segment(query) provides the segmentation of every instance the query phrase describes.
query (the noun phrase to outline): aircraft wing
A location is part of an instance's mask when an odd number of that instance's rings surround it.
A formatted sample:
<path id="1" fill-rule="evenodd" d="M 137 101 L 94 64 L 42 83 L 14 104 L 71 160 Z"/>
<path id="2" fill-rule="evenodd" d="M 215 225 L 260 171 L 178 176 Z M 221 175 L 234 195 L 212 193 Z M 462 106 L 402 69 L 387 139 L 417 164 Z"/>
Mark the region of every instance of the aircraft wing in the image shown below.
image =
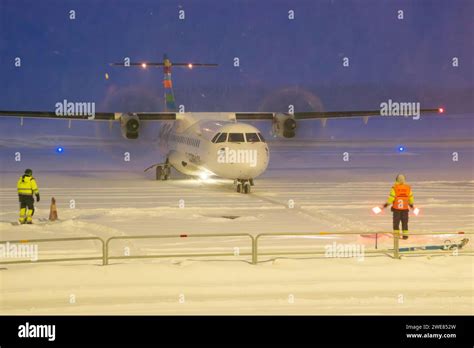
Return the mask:
<path id="1" fill-rule="evenodd" d="M 132 114 L 137 116 L 140 121 L 165 120 L 177 120 L 177 113 L 169 112 L 148 112 L 126 113 L 100 112 L 95 113 L 94 116 L 82 115 L 58 115 L 54 112 L 48 111 L 36 111 L 0 110 L 0 117 L 19 117 L 32 118 L 55 119 L 80 120 L 110 120 L 108 121 L 120 120 L 121 116 L 125 114 Z M 380 110 L 369 110 L 367 111 L 340 111 L 318 112 L 296 112 L 292 114 L 279 114 L 289 116 L 297 120 L 326 119 L 345 118 L 382 116 Z M 235 120 L 273 120 L 278 113 L 268 112 L 235 112 Z M 445 112 L 443 108 L 432 108 L 428 109 L 420 109 L 420 114 L 436 114 Z M 201 113 L 211 115 L 215 113 L 212 112 L 208 113 Z"/>
<path id="2" fill-rule="evenodd" d="M 283 114 L 288 116 L 292 115 L 295 120 L 326 119 L 337 118 L 371 117 L 372 116 L 381 116 L 381 112 L 379 108 L 379 110 L 353 111 L 340 111 L 318 112 L 296 112 L 292 114 Z M 243 112 L 241 113 L 235 113 L 237 120 L 272 120 L 276 113 L 272 113 L 258 112 L 254 113 L 250 112 Z M 445 109 L 441 108 L 431 108 L 429 109 L 420 109 L 420 114 L 424 114 L 443 113 Z"/>
<path id="3" fill-rule="evenodd" d="M 70 115 L 58 115 L 54 112 L 48 111 L 14 111 L 0 110 L 0 117 L 18 117 L 35 118 L 52 119 L 75 120 L 110 120 L 108 121 L 120 120 L 121 115 L 126 113 L 96 112 L 94 116 L 84 115 L 78 115 L 74 114 Z M 140 112 L 138 113 L 134 113 L 141 121 L 154 120 L 176 120 L 176 113 L 162 112 Z"/>
<path id="4" fill-rule="evenodd" d="M 381 116 L 381 109 L 377 110 L 355 111 L 341 111 L 319 112 L 298 112 L 294 114 L 296 120 L 317 119 L 343 118 L 364 117 L 377 116 Z M 420 109 L 420 114 L 427 114 L 440 113 L 444 112 L 444 109 L 440 108 Z"/>

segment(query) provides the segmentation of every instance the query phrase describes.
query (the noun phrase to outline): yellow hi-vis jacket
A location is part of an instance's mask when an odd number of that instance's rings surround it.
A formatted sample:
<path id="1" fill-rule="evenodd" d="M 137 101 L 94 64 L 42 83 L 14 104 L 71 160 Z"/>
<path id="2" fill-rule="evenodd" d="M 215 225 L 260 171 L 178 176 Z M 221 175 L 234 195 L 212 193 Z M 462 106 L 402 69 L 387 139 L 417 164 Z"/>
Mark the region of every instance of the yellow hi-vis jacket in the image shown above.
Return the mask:
<path id="1" fill-rule="evenodd" d="M 35 195 L 39 193 L 39 190 L 35 179 L 31 176 L 24 175 L 18 180 L 17 185 L 18 194 L 21 195 L 29 195 L 31 196 L 35 194 Z"/>

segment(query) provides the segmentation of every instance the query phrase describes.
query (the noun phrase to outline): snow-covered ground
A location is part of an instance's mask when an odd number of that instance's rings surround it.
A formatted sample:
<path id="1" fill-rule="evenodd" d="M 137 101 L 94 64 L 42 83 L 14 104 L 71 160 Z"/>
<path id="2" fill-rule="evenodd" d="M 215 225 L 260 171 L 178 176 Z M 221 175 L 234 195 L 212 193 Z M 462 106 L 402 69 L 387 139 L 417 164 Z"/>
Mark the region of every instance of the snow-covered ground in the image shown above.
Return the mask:
<path id="1" fill-rule="evenodd" d="M 9 267 L 8 271 L 2 271 L 2 314 L 54 314 L 58 313 L 77 314 L 238 314 L 430 314 L 472 314 L 472 257 L 459 257 L 413 258 L 396 261 L 386 257 L 367 258 L 362 262 L 351 259 L 318 259 L 298 260 L 286 259 L 263 263 L 255 266 L 235 261 L 186 261 L 178 262 L 166 261 L 147 263 L 140 261 L 112 266 L 41 264 L 43 265 Z"/>
<path id="2" fill-rule="evenodd" d="M 225 253 L 229 256 L 199 257 L 174 257 L 158 259 L 111 260 L 109 266 L 100 266 L 101 260 L 0 266 L 0 313 L 49 313 L 246 314 L 369 314 L 474 313 L 472 235 L 456 235 L 458 231 L 474 232 L 473 141 L 455 141 L 431 144 L 412 143 L 402 155 L 387 144 L 318 143 L 302 142 L 271 144 L 271 164 L 268 171 L 258 179 L 251 195 L 236 194 L 229 181 L 215 179 L 205 182 L 177 176 L 175 181 L 159 182 L 153 180 L 153 174 L 141 172 L 153 160 L 143 154 L 135 163 L 123 163 L 119 151 L 113 155 L 110 149 L 83 147 L 72 148 L 60 155 L 30 148 L 23 150 L 24 159 L 21 163 L 13 162 L 14 151 L 10 145 L 0 149 L 2 167 L 0 185 L 0 241 L 38 238 L 99 237 L 105 239 L 115 236 L 203 234 L 321 232 L 345 234 L 298 237 L 282 236 L 261 238 L 258 249 L 263 253 L 294 251 L 324 251 L 333 243 L 363 247 L 366 253 L 364 258 L 328 258 L 323 255 L 261 255 L 257 266 L 250 264 L 250 243 L 247 237 L 207 238 L 177 238 L 134 240 L 117 240 L 111 243 L 111 256 L 198 253 Z M 378 249 L 391 248 L 394 240 L 383 232 L 391 231 L 390 211 L 375 217 L 370 210 L 385 201 L 395 176 L 399 171 L 406 172 L 422 214 L 409 220 L 412 233 L 444 232 L 444 235 L 419 235 L 400 242 L 401 246 L 443 244 L 446 239 L 457 241 L 465 237 L 472 238 L 466 248 L 471 255 L 406 256 L 399 261 L 381 253 L 372 255 L 376 242 L 366 232 L 379 232 Z M 29 226 L 11 226 L 19 211 L 14 185 L 25 167 L 32 167 L 40 185 L 42 199 L 35 214 L 37 224 Z M 38 243 L 39 258 L 100 256 L 101 249 L 97 241 Z M 49 224 L 38 221 L 49 216 L 49 199 L 55 196 L 61 221 Z M 459 151 L 460 161 L 452 161 L 453 151 Z M 342 160 L 346 150 L 352 156 L 348 162 Z"/>

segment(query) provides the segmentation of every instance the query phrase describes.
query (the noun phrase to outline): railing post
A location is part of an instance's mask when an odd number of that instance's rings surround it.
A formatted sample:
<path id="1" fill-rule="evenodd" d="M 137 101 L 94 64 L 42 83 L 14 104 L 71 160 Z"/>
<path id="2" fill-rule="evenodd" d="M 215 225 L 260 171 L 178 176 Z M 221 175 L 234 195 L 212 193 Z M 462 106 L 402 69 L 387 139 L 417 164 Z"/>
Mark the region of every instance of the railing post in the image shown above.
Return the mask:
<path id="1" fill-rule="evenodd" d="M 394 257 L 395 259 L 399 259 L 399 240 L 400 236 L 399 231 L 393 233 L 394 247 Z"/>
<path id="2" fill-rule="evenodd" d="M 258 250 L 257 252 L 258 244 L 258 237 L 261 235 L 258 235 L 252 239 L 252 264 L 255 265 L 258 263 Z"/>
<path id="3" fill-rule="evenodd" d="M 103 253 L 103 266 L 108 265 L 108 248 L 110 239 L 114 237 L 111 237 L 106 240 Z"/>

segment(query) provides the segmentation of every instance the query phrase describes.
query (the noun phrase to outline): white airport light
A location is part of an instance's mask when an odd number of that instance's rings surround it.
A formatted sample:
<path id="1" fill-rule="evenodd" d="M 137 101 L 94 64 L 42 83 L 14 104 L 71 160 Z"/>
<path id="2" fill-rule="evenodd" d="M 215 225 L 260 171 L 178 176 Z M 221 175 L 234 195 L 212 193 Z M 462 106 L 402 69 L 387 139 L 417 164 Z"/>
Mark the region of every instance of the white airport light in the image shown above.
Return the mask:
<path id="1" fill-rule="evenodd" d="M 142 63 L 141 65 L 143 69 L 144 67 L 144 70 L 147 66 L 147 64 L 146 63 Z"/>

